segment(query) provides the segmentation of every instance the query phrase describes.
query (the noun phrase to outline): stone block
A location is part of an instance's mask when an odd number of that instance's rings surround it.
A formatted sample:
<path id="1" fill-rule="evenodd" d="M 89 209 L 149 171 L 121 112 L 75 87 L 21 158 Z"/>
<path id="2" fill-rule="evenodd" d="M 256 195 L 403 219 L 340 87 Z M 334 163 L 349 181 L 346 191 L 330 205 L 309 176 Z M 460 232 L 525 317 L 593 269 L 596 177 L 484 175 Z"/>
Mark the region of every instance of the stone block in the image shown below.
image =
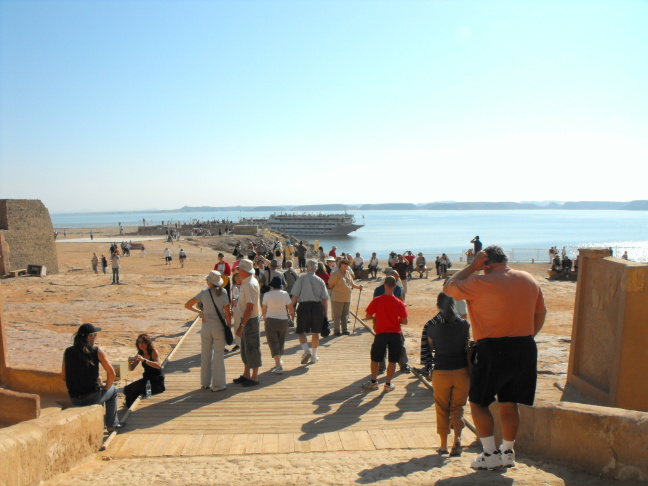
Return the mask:
<path id="1" fill-rule="evenodd" d="M 5 389 L 0 389 L 0 422 L 9 425 L 13 425 L 21 422 L 38 418 L 40 415 L 40 395 L 23 393 Z"/>

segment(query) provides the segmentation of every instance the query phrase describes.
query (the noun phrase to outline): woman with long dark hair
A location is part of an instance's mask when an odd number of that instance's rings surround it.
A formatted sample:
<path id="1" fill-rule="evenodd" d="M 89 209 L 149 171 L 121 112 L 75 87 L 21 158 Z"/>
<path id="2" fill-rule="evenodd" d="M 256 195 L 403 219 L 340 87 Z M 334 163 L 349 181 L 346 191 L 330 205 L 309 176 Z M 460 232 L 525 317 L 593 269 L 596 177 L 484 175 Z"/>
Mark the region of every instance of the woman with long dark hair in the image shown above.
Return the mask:
<path id="1" fill-rule="evenodd" d="M 432 379 L 437 422 L 437 432 L 440 437 L 440 446 L 437 451 L 440 455 L 447 453 L 447 437 L 452 427 L 454 434 L 454 441 L 450 456 L 456 456 L 461 454 L 461 432 L 465 424 L 463 418 L 464 408 L 467 402 L 470 383 L 466 353 L 466 344 L 469 337 L 470 324 L 456 313 L 454 299 L 443 293 L 439 293 L 437 301 L 438 314 L 425 324 L 429 346 L 434 355 L 434 369 Z"/>
<path id="2" fill-rule="evenodd" d="M 165 391 L 164 376 L 162 369 L 162 365 L 158 351 L 153 347 L 152 340 L 148 334 L 140 334 L 136 340 L 136 344 L 137 354 L 128 358 L 129 370 L 132 372 L 140 361 L 144 370 L 143 377 L 136 381 L 127 385 L 124 389 L 124 393 L 126 400 L 126 407 L 129 408 L 140 395 L 146 392 L 146 383 L 150 381 L 152 394 L 158 394 Z"/>
<path id="3" fill-rule="evenodd" d="M 89 323 L 85 323 L 80 326 L 73 340 L 73 345 L 65 350 L 62 368 L 62 377 L 66 384 L 71 403 L 75 406 L 86 406 L 96 404 L 105 404 L 106 409 L 105 418 L 105 425 L 109 432 L 122 427 L 117 418 L 117 391 L 113 384 L 115 379 L 115 372 L 105 352 L 95 345 L 97 334 L 101 329 L 96 327 Z M 100 384 L 99 380 L 99 363 L 105 369 L 107 376 L 106 383 Z"/>

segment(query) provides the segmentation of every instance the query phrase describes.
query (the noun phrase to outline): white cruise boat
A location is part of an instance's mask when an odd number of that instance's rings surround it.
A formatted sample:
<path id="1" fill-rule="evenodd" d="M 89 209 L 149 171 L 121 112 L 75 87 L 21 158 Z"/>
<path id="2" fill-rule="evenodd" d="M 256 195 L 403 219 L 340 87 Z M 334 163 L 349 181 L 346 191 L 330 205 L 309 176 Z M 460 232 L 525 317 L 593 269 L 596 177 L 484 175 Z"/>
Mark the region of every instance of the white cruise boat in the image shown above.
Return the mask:
<path id="1" fill-rule="evenodd" d="M 331 236 L 344 236 L 364 226 L 364 224 L 357 224 L 353 215 L 345 213 L 341 214 L 289 213 L 274 213 L 268 218 L 247 218 L 240 221 L 250 224 L 255 224 L 259 226 L 291 235 L 304 236 L 318 236 L 322 235 Z"/>

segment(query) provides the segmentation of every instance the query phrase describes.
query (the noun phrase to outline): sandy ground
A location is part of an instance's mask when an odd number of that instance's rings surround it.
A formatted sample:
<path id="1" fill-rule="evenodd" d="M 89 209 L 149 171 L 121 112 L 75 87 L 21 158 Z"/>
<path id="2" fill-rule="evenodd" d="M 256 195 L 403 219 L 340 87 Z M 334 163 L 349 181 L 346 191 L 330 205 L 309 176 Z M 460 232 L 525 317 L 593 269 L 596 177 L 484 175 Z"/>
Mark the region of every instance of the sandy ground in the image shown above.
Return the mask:
<path id="1" fill-rule="evenodd" d="M 455 459 L 437 455 L 431 450 L 413 449 L 365 452 L 269 454 L 263 455 L 109 460 L 109 457 L 97 458 L 45 483 L 49 486 L 86 485 L 102 484 L 106 486 L 136 484 L 193 485 L 300 485 L 376 484 L 383 485 L 496 485 L 500 486 L 521 485 L 577 485 L 600 486 L 615 484 L 629 485 L 629 482 L 614 482 L 575 472 L 565 467 L 518 457 L 517 467 L 506 470 L 478 471 L 470 469 L 470 462 L 476 455 L 476 450 Z"/>
<path id="2" fill-rule="evenodd" d="M 231 246 L 238 237 L 212 237 L 169 243 L 158 239 L 146 241 L 146 256 L 137 251 L 122 260 L 122 285 L 111 285 L 111 273 L 95 275 L 89 263 L 93 253 L 109 255 L 107 241 L 127 239 L 116 235 L 113 229 L 95 230 L 95 241 L 90 241 L 85 230 L 68 230 L 66 239 L 60 236 L 57 245 L 60 274 L 43 277 L 21 277 L 2 280 L 3 318 L 9 344 L 9 360 L 12 366 L 59 371 L 63 349 L 70 344 L 72 334 L 82 322 L 92 322 L 103 329 L 97 340 L 113 362 L 124 362 L 135 350 L 134 341 L 139 332 L 151 333 L 163 357 L 169 353 L 196 316 L 183 308 L 184 303 L 203 288 L 205 276 L 214 266 L 218 249 L 223 248 L 231 263 Z M 110 456 L 98 457 L 50 484 L 83 484 L 100 481 L 105 484 L 125 484 L 133 481 L 157 479 L 166 484 L 223 484 L 232 482 L 266 484 L 339 484 L 343 483 L 422 484 L 437 481 L 441 484 L 571 484 L 607 484 L 588 476 L 582 476 L 567 469 L 522 458 L 520 467 L 504 472 L 475 472 L 469 469 L 469 457 L 476 449 L 462 458 L 444 461 L 427 450 L 298 454 L 249 457 L 110 460 Z M 540 372 L 537 399 L 559 401 L 562 394 L 555 384 L 564 384 L 568 359 L 576 283 L 547 281 L 548 264 L 511 264 L 532 273 L 542 286 L 549 312 L 543 331 L 538 337 Z M 420 332 L 425 322 L 435 314 L 435 299 L 441 288 L 441 280 L 429 279 L 411 279 L 407 302 L 411 322 L 405 331 L 411 364 L 418 365 Z M 352 310 L 365 308 L 378 281 L 363 281 L 365 288 L 362 293 L 354 291 Z M 163 251 L 168 246 L 174 257 L 171 265 L 164 264 Z M 189 255 L 182 269 L 177 256 L 181 247 Z M 35 345 L 38 350 L 39 361 L 32 359 Z M 340 250 L 354 252 L 353 247 Z"/>

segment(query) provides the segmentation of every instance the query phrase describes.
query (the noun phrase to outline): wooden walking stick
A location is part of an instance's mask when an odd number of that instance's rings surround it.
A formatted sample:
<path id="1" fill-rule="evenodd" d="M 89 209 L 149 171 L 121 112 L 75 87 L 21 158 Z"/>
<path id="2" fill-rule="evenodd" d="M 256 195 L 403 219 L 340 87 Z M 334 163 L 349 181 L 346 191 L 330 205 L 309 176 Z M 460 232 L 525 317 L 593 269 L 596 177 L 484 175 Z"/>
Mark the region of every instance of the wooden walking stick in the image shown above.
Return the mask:
<path id="1" fill-rule="evenodd" d="M 353 329 L 352 333 L 354 333 L 358 317 L 357 316 L 359 308 L 361 294 L 363 289 L 361 287 L 360 289 L 357 307 L 355 315 L 354 326 L 353 324 Z"/>

